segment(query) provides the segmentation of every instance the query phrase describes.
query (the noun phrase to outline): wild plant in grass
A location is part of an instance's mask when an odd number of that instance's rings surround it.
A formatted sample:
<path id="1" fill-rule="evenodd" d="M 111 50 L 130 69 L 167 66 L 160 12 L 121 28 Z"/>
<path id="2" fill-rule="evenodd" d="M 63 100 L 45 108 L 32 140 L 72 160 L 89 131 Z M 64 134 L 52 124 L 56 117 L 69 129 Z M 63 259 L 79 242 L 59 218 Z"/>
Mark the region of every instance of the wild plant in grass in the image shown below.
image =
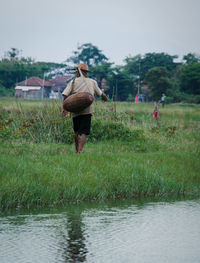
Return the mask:
<path id="1" fill-rule="evenodd" d="M 17 138 L 22 140 L 26 140 L 36 142 L 48 142 L 69 143 L 73 143 L 73 135 L 72 122 L 70 116 L 64 117 L 61 114 L 61 109 L 60 104 L 56 103 L 45 103 L 43 107 L 34 108 L 24 110 L 22 105 L 18 105 L 19 107 L 18 109 L 12 111 L 13 119 L 13 136 Z M 110 116 L 109 112 L 106 112 L 107 120 L 103 120 L 103 118 L 95 118 L 99 114 L 95 114 L 92 123 L 91 135 L 88 138 L 88 140 L 93 142 L 95 141 L 115 139 L 128 140 L 135 139 L 135 133 L 120 120 L 120 115 L 113 121 L 112 113 Z"/>
<path id="2" fill-rule="evenodd" d="M 182 107 L 178 105 L 167 105 L 161 112 L 159 122 L 152 122 L 152 113 L 153 105 L 149 104 L 116 103 L 116 112 L 114 112 L 113 103 L 104 103 L 98 102 L 94 104 L 95 112 L 93 116 L 91 133 L 87 140 L 90 142 L 96 142 L 104 140 L 111 140 L 115 139 L 130 142 L 133 144 L 136 151 L 148 151 L 163 148 L 168 149 L 183 149 L 184 145 L 190 147 L 198 148 L 197 139 L 200 120 L 199 107 Z M 14 140 L 38 142 L 48 142 L 65 143 L 69 144 L 73 142 L 73 135 L 72 122 L 69 114 L 66 118 L 61 115 L 62 101 L 46 101 L 34 102 L 20 101 L 12 104 L 13 108 L 0 107 L 1 122 L 1 127 L 0 132 L 2 140 Z M 136 135 L 141 133 L 142 137 Z M 11 118 L 13 121 L 8 123 Z M 189 135 L 193 132 L 193 136 Z"/>
<path id="3" fill-rule="evenodd" d="M 38 107 L 29 107 L 22 104 L 12 109 L 0 108 L 0 132 L 5 143 L 1 143 L 0 152 L 1 156 L 0 161 L 0 207 L 15 207 L 19 205 L 26 206 L 34 204 L 43 205 L 61 203 L 76 200 L 116 198 L 129 198 L 141 196 L 164 196 L 188 194 L 198 196 L 200 188 L 199 169 L 199 155 L 200 151 L 199 142 L 200 141 L 198 108 L 191 108 L 176 106 L 166 107 L 162 113 L 159 123 L 152 122 L 151 115 L 151 105 L 138 105 L 119 103 L 115 119 L 108 104 L 99 103 L 95 105 L 97 110 L 93 117 L 91 134 L 88 138 L 90 142 L 86 148 L 84 154 L 80 156 L 75 156 L 73 145 L 69 145 L 73 140 L 72 122 L 69 115 L 66 119 L 60 114 L 61 108 L 61 102 L 42 102 Z"/>

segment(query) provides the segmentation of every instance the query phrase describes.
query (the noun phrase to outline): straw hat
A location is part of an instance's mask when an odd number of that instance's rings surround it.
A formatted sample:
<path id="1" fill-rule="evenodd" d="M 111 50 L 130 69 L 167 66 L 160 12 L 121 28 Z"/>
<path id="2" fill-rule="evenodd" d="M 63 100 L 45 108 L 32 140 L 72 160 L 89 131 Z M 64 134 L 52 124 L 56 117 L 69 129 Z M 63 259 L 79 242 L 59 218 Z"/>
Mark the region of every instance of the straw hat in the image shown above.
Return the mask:
<path id="1" fill-rule="evenodd" d="M 81 63 L 76 67 L 84 71 L 89 72 L 90 72 L 88 68 L 88 65 L 83 63 Z"/>

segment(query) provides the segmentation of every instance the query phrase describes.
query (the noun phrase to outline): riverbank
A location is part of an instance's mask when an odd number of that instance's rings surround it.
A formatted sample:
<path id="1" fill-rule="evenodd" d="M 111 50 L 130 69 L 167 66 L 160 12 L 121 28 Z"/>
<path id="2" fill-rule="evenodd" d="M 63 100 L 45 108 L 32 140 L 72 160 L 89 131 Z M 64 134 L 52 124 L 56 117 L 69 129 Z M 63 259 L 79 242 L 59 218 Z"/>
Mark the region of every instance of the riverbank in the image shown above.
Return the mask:
<path id="1" fill-rule="evenodd" d="M 51 144 L 16 144 L 9 143 L 1 144 L 0 157 L 1 174 L 0 197 L 0 204 L 1 208 L 8 208 L 22 206 L 26 207 L 34 205 L 54 205 L 73 201 L 110 199 L 161 196 L 179 196 L 183 195 L 194 196 L 198 196 L 200 192 L 200 179 L 199 172 L 200 168 L 199 157 L 198 153 L 170 152 L 136 153 L 129 143 L 125 145 L 117 141 L 94 144 L 88 144 L 83 155 L 75 155 L 73 145 Z"/>
<path id="2" fill-rule="evenodd" d="M 96 102 L 95 107 L 95 113 L 93 117 L 91 133 L 81 155 L 76 155 L 74 150 L 72 126 L 70 117 L 64 118 L 60 113 L 60 102 L 54 101 L 18 101 L 4 99 L 1 101 L 0 114 L 0 205 L 2 209 L 8 208 L 27 207 L 34 205 L 43 206 L 90 200 L 121 199 L 143 197 L 160 197 L 181 196 L 196 197 L 200 195 L 200 143 L 200 109 L 198 105 L 168 105 L 160 110 L 160 116 L 158 121 L 152 121 L 153 104 L 111 103 L 104 103 Z"/>

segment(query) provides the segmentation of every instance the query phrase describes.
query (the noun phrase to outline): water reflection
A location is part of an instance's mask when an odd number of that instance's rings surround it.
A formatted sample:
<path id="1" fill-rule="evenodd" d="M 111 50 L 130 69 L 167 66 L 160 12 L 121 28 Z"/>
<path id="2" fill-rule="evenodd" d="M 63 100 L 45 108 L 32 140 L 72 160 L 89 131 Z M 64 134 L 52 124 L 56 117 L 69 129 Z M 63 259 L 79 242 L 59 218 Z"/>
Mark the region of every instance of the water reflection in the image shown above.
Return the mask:
<path id="1" fill-rule="evenodd" d="M 162 262 L 167 263 L 200 262 L 200 252 L 198 246 L 200 242 L 200 200 L 183 201 L 165 200 L 127 200 L 125 201 L 117 201 L 97 203 L 86 203 L 71 205 L 64 207 L 38 210 L 20 211 L 1 214 L 0 219 L 0 263 L 7 263 L 40 262 L 44 263 L 91 262 L 119 263 L 124 262 L 151 263 Z"/>
<path id="2" fill-rule="evenodd" d="M 59 233 L 60 237 L 60 246 L 58 247 L 63 248 L 58 252 L 61 253 L 64 260 L 63 262 L 84 262 L 86 259 L 87 249 L 86 249 L 84 233 L 84 225 L 82 221 L 82 211 L 78 209 L 73 210 L 75 211 L 71 211 L 66 214 L 66 223 L 65 225 L 66 229 L 65 229 Z"/>

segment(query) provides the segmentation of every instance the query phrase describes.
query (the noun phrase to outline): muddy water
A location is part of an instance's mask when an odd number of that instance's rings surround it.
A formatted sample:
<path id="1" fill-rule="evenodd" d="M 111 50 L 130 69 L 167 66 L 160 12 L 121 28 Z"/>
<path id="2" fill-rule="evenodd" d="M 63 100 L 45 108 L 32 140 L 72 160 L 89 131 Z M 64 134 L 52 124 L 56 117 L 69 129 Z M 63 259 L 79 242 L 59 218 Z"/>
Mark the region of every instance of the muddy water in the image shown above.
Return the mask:
<path id="1" fill-rule="evenodd" d="M 24 210 L 14 211 L 0 214 L 0 263 L 31 263 L 84 262 L 121 263 L 125 262 L 148 263 L 195 263 L 200 262 L 200 200 L 164 201 L 154 201 L 134 200 L 128 201 L 97 203 L 85 203 L 56 208 Z"/>

